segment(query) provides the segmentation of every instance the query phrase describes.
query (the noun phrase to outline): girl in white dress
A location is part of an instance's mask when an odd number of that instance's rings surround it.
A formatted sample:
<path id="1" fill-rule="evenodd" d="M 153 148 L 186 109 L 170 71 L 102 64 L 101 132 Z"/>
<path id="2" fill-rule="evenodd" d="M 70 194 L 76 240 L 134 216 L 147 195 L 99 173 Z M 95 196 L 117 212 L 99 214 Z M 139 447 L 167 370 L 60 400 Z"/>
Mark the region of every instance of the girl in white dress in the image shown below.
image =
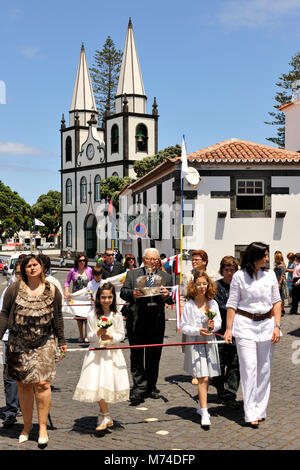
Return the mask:
<path id="1" fill-rule="evenodd" d="M 96 430 L 104 430 L 108 427 L 113 426 L 113 421 L 109 415 L 108 407 L 108 403 L 114 403 L 128 400 L 130 388 L 126 363 L 122 352 L 119 348 L 115 350 L 88 351 L 84 359 L 80 378 L 72 399 L 84 402 L 98 402 L 100 409 Z M 91 347 L 103 347 L 117 344 L 123 340 L 125 335 L 122 315 L 116 311 L 116 295 L 114 286 L 109 282 L 100 286 L 96 294 L 95 310 L 89 313 L 87 318 L 88 336 Z M 102 328 L 98 327 L 99 320 L 104 317 L 112 322 L 111 326 L 107 328 Z"/>
<path id="2" fill-rule="evenodd" d="M 220 330 L 222 322 L 217 302 L 213 298 L 215 297 L 217 289 L 213 280 L 209 277 L 205 271 L 199 271 L 194 274 L 193 280 L 189 281 L 187 289 L 187 298 L 189 299 L 184 308 L 181 318 L 180 328 L 183 334 L 187 335 L 186 342 L 192 342 L 211 341 L 216 339 L 213 332 Z M 201 415 L 201 425 L 207 427 L 211 424 L 207 407 L 207 394 L 209 382 L 209 377 L 217 376 L 221 374 L 219 360 L 218 349 L 216 344 L 202 344 L 196 345 L 185 346 L 184 370 L 191 375 L 198 379 L 198 391 L 199 401 L 197 405 L 197 413 Z M 214 319 L 209 319 L 207 315 L 207 311 L 215 313 Z"/>

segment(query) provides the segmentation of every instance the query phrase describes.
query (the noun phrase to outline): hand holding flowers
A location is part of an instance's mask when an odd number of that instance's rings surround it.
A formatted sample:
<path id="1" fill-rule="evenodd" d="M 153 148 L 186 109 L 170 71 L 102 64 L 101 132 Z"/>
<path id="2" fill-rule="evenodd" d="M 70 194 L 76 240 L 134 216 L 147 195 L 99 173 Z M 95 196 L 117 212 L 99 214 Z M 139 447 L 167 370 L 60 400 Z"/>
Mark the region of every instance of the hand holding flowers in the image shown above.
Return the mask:
<path id="1" fill-rule="evenodd" d="M 214 325 L 214 320 L 213 320 L 216 315 L 216 313 L 212 311 L 207 308 L 205 311 L 205 315 L 207 316 L 208 320 L 208 329 L 202 328 L 199 330 L 200 334 L 205 336 L 210 335 L 213 333 Z"/>
<path id="2" fill-rule="evenodd" d="M 98 328 L 99 326 L 99 332 L 98 330 L 97 335 L 102 339 L 100 340 L 105 341 L 112 340 L 113 339 L 111 335 L 108 335 L 107 330 L 111 325 L 112 327 L 112 321 L 109 319 L 103 316 L 102 316 L 97 324 Z"/>

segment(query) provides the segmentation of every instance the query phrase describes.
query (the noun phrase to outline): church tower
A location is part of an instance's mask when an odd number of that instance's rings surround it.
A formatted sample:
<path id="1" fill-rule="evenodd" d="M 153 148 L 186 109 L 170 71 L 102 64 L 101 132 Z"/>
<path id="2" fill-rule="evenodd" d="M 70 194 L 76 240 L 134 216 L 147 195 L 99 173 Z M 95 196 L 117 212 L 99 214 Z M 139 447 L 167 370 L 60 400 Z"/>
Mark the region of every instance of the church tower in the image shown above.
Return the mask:
<path id="1" fill-rule="evenodd" d="M 147 114 L 147 97 L 145 93 L 141 70 L 137 52 L 133 29 L 131 19 L 129 21 L 124 50 L 116 97 L 116 105 L 115 114 L 110 115 L 107 112 L 104 118 L 105 138 L 107 153 L 107 177 L 116 174 L 121 177 L 128 176 L 135 176 L 133 165 L 136 160 L 140 160 L 145 157 L 154 155 L 158 150 L 158 115 L 156 99 L 154 99 L 152 114 Z"/>
<path id="2" fill-rule="evenodd" d="M 61 121 L 61 191 L 62 199 L 61 203 L 62 209 L 62 250 L 69 250 L 73 252 L 86 251 L 88 256 L 93 256 L 97 248 L 97 224 L 95 215 L 96 207 L 100 202 L 100 188 L 101 180 L 105 178 L 105 149 L 103 128 L 97 128 L 98 114 L 90 77 L 84 46 L 82 44 L 69 114 L 69 125 L 67 128 L 64 115 Z"/>

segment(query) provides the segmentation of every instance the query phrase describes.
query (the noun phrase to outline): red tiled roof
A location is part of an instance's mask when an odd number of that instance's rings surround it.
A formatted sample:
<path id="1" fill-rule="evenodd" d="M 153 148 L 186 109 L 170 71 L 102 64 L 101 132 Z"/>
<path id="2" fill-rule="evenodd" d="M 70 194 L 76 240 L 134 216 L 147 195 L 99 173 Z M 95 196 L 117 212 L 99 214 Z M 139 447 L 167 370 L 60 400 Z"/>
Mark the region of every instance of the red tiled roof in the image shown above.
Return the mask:
<path id="1" fill-rule="evenodd" d="M 194 161 L 204 163 L 286 163 L 300 163 L 300 153 L 296 152 L 251 142 L 235 138 L 232 138 L 209 147 L 200 150 L 190 154 L 187 156 L 189 161 Z"/>

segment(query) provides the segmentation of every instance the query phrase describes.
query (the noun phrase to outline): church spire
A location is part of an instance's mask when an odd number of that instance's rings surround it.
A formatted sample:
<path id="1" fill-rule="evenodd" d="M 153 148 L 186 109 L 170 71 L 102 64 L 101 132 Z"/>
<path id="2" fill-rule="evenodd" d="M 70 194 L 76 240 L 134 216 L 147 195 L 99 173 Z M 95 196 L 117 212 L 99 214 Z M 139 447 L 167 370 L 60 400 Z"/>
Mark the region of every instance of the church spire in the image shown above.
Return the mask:
<path id="1" fill-rule="evenodd" d="M 74 115 L 76 111 L 79 112 L 82 125 L 86 126 L 88 121 L 89 121 L 92 113 L 97 115 L 98 114 L 92 86 L 85 51 L 84 44 L 82 43 L 79 61 L 73 93 L 71 105 L 70 110 L 70 123 L 72 126 L 74 119 Z"/>
<path id="2" fill-rule="evenodd" d="M 122 98 L 126 93 L 128 100 L 129 112 L 139 112 L 146 113 L 146 99 L 143 81 L 136 46 L 132 24 L 131 18 L 129 18 L 127 33 L 125 43 L 122 62 L 118 84 L 116 98 L 116 111 L 120 112 L 122 108 Z"/>

